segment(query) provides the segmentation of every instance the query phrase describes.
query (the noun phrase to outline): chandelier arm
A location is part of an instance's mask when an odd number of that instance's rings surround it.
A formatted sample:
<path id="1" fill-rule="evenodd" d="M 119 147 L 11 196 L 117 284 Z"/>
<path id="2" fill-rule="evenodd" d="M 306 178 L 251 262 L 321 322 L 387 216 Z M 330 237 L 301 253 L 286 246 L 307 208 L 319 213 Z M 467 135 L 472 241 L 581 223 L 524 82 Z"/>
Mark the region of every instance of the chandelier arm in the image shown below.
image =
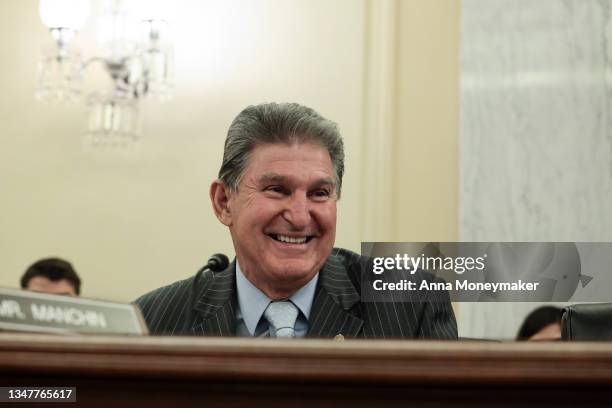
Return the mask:
<path id="1" fill-rule="evenodd" d="M 137 98 L 143 97 L 147 95 L 149 88 L 149 67 L 144 64 L 143 54 L 142 50 L 131 55 L 129 55 L 123 58 L 122 61 L 127 67 L 130 62 L 136 61 L 141 63 L 141 71 L 138 79 L 132 82 L 129 81 L 129 76 L 124 78 L 124 83 L 129 87 L 131 87 L 133 96 Z"/>
<path id="2" fill-rule="evenodd" d="M 83 71 L 87 69 L 91 64 L 98 62 L 104 64 L 106 63 L 106 60 L 104 58 L 100 57 L 92 57 L 85 61 L 82 65 L 82 69 Z"/>

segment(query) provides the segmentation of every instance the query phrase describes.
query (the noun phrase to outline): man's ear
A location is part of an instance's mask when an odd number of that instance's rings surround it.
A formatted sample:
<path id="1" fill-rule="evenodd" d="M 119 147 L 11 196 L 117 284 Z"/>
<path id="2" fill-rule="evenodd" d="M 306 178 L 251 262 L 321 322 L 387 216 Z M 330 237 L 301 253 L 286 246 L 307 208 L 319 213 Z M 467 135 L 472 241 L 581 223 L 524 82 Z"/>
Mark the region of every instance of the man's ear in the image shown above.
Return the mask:
<path id="1" fill-rule="evenodd" d="M 232 225 L 232 216 L 229 204 L 231 192 L 229 186 L 221 180 L 214 180 L 210 187 L 210 196 L 214 212 L 220 222 L 229 227 Z"/>

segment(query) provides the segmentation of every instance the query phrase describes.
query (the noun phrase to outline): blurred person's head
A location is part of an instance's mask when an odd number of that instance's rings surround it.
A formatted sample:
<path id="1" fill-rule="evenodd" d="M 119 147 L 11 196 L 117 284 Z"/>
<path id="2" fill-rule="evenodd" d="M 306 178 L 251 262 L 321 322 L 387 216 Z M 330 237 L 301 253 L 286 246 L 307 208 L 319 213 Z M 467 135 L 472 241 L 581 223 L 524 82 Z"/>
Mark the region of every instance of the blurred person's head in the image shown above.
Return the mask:
<path id="1" fill-rule="evenodd" d="M 76 296 L 80 294 L 80 289 L 81 281 L 73 267 L 69 262 L 58 258 L 47 258 L 38 261 L 28 267 L 21 279 L 21 288 L 24 289 L 38 292 Z"/>
<path id="2" fill-rule="evenodd" d="M 562 309 L 552 306 L 542 306 L 532 311 L 525 319 L 519 330 L 517 337 L 517 341 L 532 340 L 557 340 L 561 339 L 561 327 Z"/>

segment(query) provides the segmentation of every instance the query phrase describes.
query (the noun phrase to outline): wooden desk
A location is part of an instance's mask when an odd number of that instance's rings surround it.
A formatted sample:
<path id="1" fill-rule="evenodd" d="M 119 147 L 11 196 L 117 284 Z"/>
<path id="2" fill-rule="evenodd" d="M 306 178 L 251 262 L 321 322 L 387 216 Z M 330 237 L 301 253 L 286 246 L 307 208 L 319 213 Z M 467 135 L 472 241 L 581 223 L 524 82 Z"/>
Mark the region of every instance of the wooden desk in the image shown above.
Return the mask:
<path id="1" fill-rule="evenodd" d="M 431 342 L 423 341 L 365 341 L 289 340 L 224 338 L 59 336 L 0 333 L 0 386 L 77 386 L 77 400 L 92 406 L 130 405 L 175 406 L 323 407 L 356 406 L 445 406 L 612 406 L 612 344 L 548 343 Z"/>

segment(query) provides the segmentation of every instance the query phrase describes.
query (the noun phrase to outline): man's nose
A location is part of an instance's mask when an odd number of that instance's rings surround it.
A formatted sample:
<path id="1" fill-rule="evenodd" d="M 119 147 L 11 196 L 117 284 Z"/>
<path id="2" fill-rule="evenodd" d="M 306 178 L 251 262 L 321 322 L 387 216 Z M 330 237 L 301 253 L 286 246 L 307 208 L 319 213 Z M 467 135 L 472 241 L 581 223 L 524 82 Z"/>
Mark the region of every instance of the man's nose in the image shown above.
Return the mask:
<path id="1" fill-rule="evenodd" d="M 305 228 L 309 225 L 311 220 L 310 205 L 308 198 L 304 195 L 294 194 L 288 199 L 287 207 L 283 213 L 283 218 L 296 229 L 301 229 Z"/>

